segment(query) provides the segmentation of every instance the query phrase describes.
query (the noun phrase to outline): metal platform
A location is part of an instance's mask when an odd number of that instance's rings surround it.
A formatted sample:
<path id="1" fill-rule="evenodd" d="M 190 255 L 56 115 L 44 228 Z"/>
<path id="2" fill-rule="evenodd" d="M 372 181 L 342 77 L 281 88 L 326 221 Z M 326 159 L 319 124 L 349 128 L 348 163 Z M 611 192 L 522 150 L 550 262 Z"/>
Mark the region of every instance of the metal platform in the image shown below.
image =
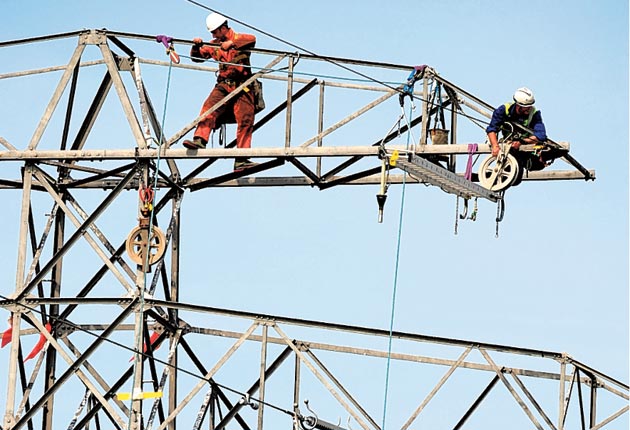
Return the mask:
<path id="1" fill-rule="evenodd" d="M 396 162 L 396 166 L 423 182 L 440 187 L 445 192 L 467 199 L 480 197 L 495 202 L 499 199 L 499 195 L 452 172 L 426 159 L 410 153 L 409 156 L 401 158 Z"/>

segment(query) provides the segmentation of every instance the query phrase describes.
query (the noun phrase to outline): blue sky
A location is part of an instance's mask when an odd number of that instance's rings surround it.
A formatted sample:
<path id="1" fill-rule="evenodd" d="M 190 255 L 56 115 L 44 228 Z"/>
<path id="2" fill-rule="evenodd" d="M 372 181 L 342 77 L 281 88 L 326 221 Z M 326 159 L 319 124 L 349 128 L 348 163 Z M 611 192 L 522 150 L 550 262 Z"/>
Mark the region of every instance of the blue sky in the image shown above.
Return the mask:
<path id="1" fill-rule="evenodd" d="M 626 383 L 628 378 L 628 4 L 624 1 L 458 1 L 338 2 L 325 0 L 302 5 L 284 0 L 263 3 L 245 0 L 207 3 L 215 9 L 319 54 L 404 64 L 429 64 L 447 79 L 494 105 L 508 101 L 517 86 L 532 87 L 551 138 L 571 142 L 571 154 L 587 167 L 597 170 L 597 181 L 529 182 L 509 191 L 499 238 L 494 238 L 495 205 L 481 203 L 477 222 L 460 222 L 458 236 L 453 234 L 455 198 L 435 189 L 412 185 L 406 189 L 395 317 L 395 330 L 564 352 Z M 376 185 L 317 191 L 309 188 L 223 189 L 188 193 L 183 202 L 182 301 L 264 313 L 388 329 L 402 187 L 391 186 L 383 224 L 376 224 Z M 205 11 L 185 1 L 112 1 L 108 2 L 5 0 L 0 18 L 0 40 L 5 41 L 90 28 L 147 34 L 168 34 L 178 38 L 209 37 L 204 27 Z M 19 148 L 25 147 L 59 77 L 46 78 L 0 80 L 0 134 Z M 188 81 L 178 69 L 173 74 L 165 129 L 172 134 L 193 119 L 213 82 L 207 76 Z M 74 41 L 35 50 L 30 45 L 2 49 L 0 73 L 67 63 Z M 18 209 L 0 212 L 2 280 L 1 294 L 13 292 Z M 146 69 L 155 104 L 162 112 L 166 69 Z M 378 118 L 371 128 L 356 130 L 348 137 L 359 141 L 386 134 L 394 116 Z M 282 145 L 283 134 L 254 136 L 254 147 Z M 258 33 L 258 47 L 294 51 L 294 49 Z M 482 143 L 485 137 L 482 130 L 473 127 L 462 140 Z M 165 61 L 157 44 L 138 54 Z M 268 105 L 279 103 L 283 93 L 269 86 Z M 18 192 L 2 191 L 8 206 L 20 201 Z M 331 111 L 346 116 L 355 107 L 337 104 Z M 93 142 L 97 149 L 113 141 L 104 134 Z M 0 367 L 8 358 L 8 350 L 1 350 Z M 111 232 L 124 238 L 128 227 Z M 126 131 L 110 130 L 113 136 L 126 136 Z M 235 23 L 235 30 L 256 33 Z M 96 82 L 102 76 L 85 72 Z M 254 65 L 268 60 L 253 58 Z"/>

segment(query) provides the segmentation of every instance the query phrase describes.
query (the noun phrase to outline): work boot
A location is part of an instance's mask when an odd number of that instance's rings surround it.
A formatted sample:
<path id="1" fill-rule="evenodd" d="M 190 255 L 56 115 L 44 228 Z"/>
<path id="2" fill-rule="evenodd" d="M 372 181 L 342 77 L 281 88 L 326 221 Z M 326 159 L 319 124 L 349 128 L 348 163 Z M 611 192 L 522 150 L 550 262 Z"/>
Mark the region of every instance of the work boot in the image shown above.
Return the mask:
<path id="1" fill-rule="evenodd" d="M 244 170 L 258 165 L 260 163 L 252 162 L 251 160 L 244 158 L 236 158 L 234 164 L 234 172 L 239 172 Z"/>
<path id="2" fill-rule="evenodd" d="M 189 149 L 195 150 L 198 149 L 205 149 L 206 147 L 207 142 L 205 139 L 195 136 L 192 141 L 190 140 L 184 140 L 183 142 L 183 146 Z"/>

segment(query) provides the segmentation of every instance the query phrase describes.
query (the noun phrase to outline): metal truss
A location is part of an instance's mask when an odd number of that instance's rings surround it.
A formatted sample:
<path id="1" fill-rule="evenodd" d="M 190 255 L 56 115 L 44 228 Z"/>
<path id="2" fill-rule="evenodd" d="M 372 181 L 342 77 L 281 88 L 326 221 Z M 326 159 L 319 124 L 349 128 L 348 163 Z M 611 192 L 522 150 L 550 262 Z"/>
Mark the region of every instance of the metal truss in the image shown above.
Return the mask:
<path id="1" fill-rule="evenodd" d="M 392 110 L 384 102 L 400 95 L 402 87 L 300 77 L 297 66 L 307 62 L 330 64 L 331 62 L 406 75 L 412 67 L 257 49 L 255 55 L 272 57 L 253 77 L 282 86 L 286 98 L 256 121 L 256 132 L 284 113 L 283 136 L 279 146 L 234 149 L 235 142 L 194 152 L 172 146 L 195 127 L 201 116 L 168 137 L 165 135 L 142 74 L 141 65 L 170 66 L 169 63 L 139 57 L 131 47 L 133 43 L 148 45 L 155 37 L 93 30 L 0 43 L 0 49 L 26 44 L 57 43 L 70 38 L 79 40 L 67 64 L 0 74 L 0 85 L 13 78 L 60 72 L 63 74 L 30 139 L 17 140 L 0 137 L 0 189 L 21 191 L 17 269 L 14 293 L 4 293 L 0 305 L 10 313 L 12 329 L 2 335 L 3 344 L 11 345 L 2 429 L 173 428 L 277 428 L 280 425 L 306 429 L 380 428 L 373 393 L 382 391 L 375 378 L 366 378 L 360 387 L 344 383 L 344 373 L 359 366 L 369 375 L 375 362 L 381 366 L 389 354 L 382 347 L 390 332 L 371 328 L 214 308 L 179 302 L 180 213 L 184 190 L 197 191 L 209 187 L 312 186 L 323 190 L 337 185 L 383 184 L 385 171 L 397 168 L 388 162 L 395 152 L 412 176 L 407 182 L 424 182 L 465 197 L 471 188 L 484 198 L 494 199 L 457 171 L 457 156 L 468 156 L 469 145 L 458 143 L 458 121 L 476 114 L 489 117 L 492 107 L 429 70 L 415 94 L 423 112 L 407 124 L 397 102 Z M 409 333 L 393 332 L 394 348 L 390 358 L 405 374 L 396 387 L 405 393 L 397 402 L 394 426 L 403 430 L 432 420 L 433 407 L 441 397 L 448 397 L 449 419 L 446 427 L 458 429 L 487 410 L 487 403 L 514 410 L 514 422 L 523 422 L 538 429 L 602 428 L 628 412 L 628 385 L 560 353 Z M 128 145 L 99 136 L 99 145 L 91 148 L 92 131 L 113 88 L 130 132 Z M 398 125 L 370 141 L 337 144 L 333 134 L 338 130 L 367 125 L 359 121 L 369 112 L 379 108 L 398 118 Z M 324 128 L 324 108 L 335 89 L 376 96 L 355 111 Z M 75 127 L 71 125 L 80 109 L 75 102 L 82 68 L 102 68 L 104 71 L 96 92 Z M 315 135 L 295 145 L 299 101 L 316 89 Z M 525 180 L 594 179 L 594 173 L 566 154 L 571 169 L 533 172 Z M 138 214 L 139 224 L 125 240 L 97 225 L 120 215 L 120 210 Z M 269 158 L 249 171 L 201 175 L 214 169 L 216 161 L 238 157 Z M 428 142 L 431 121 L 441 109 L 449 109 L 450 141 L 443 146 Z M 84 278 L 78 282 L 62 278 L 62 266 L 80 265 Z M 417 130 L 420 138 L 407 146 L 390 143 Z M 213 67 L 183 65 L 172 66 L 193 73 L 216 71 Z M 447 94 L 438 106 L 429 89 L 441 84 Z M 36 336 L 39 340 L 29 357 L 24 356 L 23 346 Z M 108 190 L 103 199 L 86 198 L 85 190 Z M 152 177 L 163 192 L 156 201 L 151 200 Z M 60 137 L 47 131 L 61 113 Z M 388 183 L 402 182 L 402 174 L 386 173 Z M 96 60 L 82 60 L 88 50 L 100 54 Z M 125 190 L 139 190 L 139 198 L 125 198 Z M 348 423 L 334 423 L 337 416 L 348 417 Z M 489 153 L 488 145 L 479 145 L 478 153 Z M 412 168 L 423 168 L 414 179 Z M 308 396 L 313 400 L 304 407 L 302 400 Z M 191 41 L 174 40 L 179 46 Z M 85 264 L 86 253 L 94 258 Z"/>

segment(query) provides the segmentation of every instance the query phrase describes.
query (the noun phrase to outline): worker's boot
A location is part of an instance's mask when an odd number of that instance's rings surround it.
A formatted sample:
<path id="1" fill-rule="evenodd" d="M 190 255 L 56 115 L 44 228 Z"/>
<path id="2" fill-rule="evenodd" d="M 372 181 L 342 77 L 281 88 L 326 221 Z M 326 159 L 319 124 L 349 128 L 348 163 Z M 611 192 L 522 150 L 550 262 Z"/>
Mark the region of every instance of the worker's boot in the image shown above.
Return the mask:
<path id="1" fill-rule="evenodd" d="M 250 160 L 246 158 L 236 158 L 234 164 L 234 172 L 239 172 L 250 168 L 258 165 L 260 163 L 253 162 Z"/>
<path id="2" fill-rule="evenodd" d="M 207 141 L 201 137 L 195 136 L 192 141 L 190 140 L 184 140 L 183 142 L 183 146 L 189 149 L 195 150 L 198 149 L 205 149 L 207 144 Z"/>

